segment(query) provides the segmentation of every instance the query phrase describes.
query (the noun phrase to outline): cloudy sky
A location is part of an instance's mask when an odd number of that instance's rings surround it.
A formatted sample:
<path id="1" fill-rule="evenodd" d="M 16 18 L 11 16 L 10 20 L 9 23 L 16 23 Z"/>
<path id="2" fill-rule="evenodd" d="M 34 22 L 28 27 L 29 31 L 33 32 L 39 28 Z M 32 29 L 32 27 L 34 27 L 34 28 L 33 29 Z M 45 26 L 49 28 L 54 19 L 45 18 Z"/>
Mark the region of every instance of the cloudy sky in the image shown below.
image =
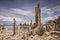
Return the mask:
<path id="1" fill-rule="evenodd" d="M 0 23 L 2 23 L 6 25 L 12 25 L 13 21 L 13 18 L 15 18 L 17 22 L 18 25 L 21 23 L 27 22 L 25 23 L 30 23 L 30 20 L 32 20 L 34 24 L 35 16 L 35 7 L 37 6 L 38 0 L 0 0 Z M 60 15 L 60 0 L 40 0 L 40 4 L 41 12 L 42 16 L 41 14 L 42 18 L 40 19 L 42 19 L 42 23 L 44 23 L 49 20 L 52 20 L 56 18 Z"/>

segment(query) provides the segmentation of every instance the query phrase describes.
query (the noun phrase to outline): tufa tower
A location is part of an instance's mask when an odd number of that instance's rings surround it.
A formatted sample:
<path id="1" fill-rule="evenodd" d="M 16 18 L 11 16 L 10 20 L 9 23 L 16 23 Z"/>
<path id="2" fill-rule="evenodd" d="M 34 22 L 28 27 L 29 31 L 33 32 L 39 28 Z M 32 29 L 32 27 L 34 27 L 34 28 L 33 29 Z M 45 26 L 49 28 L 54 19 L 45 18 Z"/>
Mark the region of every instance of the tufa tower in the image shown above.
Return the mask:
<path id="1" fill-rule="evenodd" d="M 37 7 L 35 9 L 35 25 L 34 34 L 39 31 L 39 29 L 43 28 L 42 27 L 41 20 L 41 13 L 40 2 L 38 2 Z"/>
<path id="2" fill-rule="evenodd" d="M 18 26 L 16 25 L 16 21 L 17 20 L 13 19 L 14 23 L 13 21 L 13 35 L 18 34 Z"/>
<path id="3" fill-rule="evenodd" d="M 38 3 L 36 8 L 35 9 L 36 14 L 35 15 L 35 19 L 36 27 L 41 27 L 41 12 L 40 3 Z"/>

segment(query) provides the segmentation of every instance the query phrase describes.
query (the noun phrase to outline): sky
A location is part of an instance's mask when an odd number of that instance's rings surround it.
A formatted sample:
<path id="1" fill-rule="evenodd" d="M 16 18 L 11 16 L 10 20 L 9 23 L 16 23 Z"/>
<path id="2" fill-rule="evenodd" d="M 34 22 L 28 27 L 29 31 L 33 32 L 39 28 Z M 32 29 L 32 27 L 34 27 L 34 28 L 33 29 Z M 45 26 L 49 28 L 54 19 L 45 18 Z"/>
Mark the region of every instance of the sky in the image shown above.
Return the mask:
<path id="1" fill-rule="evenodd" d="M 49 20 L 52 20 L 56 19 L 59 15 L 60 17 L 60 0 L 0 0 L 0 24 L 11 25 L 13 25 L 13 18 L 15 18 L 17 22 L 17 25 L 20 25 L 21 22 L 22 24 L 26 22 L 26 23 L 30 23 L 31 19 L 32 20 L 34 24 L 35 21 L 35 8 L 37 5 L 38 1 L 40 1 L 41 15 L 41 20 L 43 24 L 47 23 L 45 22 Z"/>

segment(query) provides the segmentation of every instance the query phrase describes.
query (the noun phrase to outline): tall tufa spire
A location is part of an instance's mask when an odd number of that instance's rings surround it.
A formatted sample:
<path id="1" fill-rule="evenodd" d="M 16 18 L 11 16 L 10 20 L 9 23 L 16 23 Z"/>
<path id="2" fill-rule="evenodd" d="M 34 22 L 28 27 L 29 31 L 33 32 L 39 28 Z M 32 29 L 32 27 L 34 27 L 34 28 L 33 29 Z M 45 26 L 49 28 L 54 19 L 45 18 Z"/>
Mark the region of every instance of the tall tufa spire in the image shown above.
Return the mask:
<path id="1" fill-rule="evenodd" d="M 17 34 L 18 32 L 18 26 L 16 25 L 16 21 L 14 17 L 13 22 L 13 35 Z"/>
<path id="2" fill-rule="evenodd" d="M 31 19 L 30 26 L 32 26 L 32 21 Z"/>
<path id="3" fill-rule="evenodd" d="M 40 5 L 40 1 L 39 1 L 36 8 L 35 9 L 35 13 L 36 11 L 35 17 L 36 27 L 39 26 L 41 26 L 41 10 Z"/>

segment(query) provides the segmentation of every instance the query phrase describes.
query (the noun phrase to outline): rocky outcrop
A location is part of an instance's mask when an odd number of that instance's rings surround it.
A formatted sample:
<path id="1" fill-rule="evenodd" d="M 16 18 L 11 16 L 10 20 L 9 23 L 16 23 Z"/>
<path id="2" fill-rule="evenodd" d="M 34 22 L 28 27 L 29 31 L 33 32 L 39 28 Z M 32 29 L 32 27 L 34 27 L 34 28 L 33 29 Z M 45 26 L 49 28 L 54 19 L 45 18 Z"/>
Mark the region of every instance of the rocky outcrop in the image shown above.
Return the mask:
<path id="1" fill-rule="evenodd" d="M 60 31 L 60 15 L 58 18 L 54 20 L 50 20 L 46 22 L 46 30 L 49 31 L 54 31 L 52 30 L 56 31 Z"/>
<path id="2" fill-rule="evenodd" d="M 56 23 L 57 27 L 56 26 L 57 29 L 55 30 L 60 31 L 60 16 L 59 16 L 56 21 L 57 21 L 57 25 Z"/>

